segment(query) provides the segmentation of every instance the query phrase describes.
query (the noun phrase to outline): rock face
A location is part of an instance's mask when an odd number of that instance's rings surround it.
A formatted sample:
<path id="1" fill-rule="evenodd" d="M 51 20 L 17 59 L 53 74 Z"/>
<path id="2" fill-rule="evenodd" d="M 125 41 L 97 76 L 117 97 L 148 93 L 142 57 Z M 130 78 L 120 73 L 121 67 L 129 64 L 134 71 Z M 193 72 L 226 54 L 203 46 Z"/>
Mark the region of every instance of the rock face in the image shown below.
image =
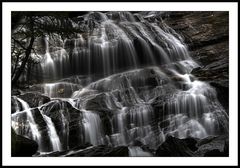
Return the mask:
<path id="1" fill-rule="evenodd" d="M 50 101 L 50 98 L 39 93 L 35 92 L 28 92 L 30 93 L 25 93 L 18 96 L 20 98 L 26 102 L 27 102 L 30 107 L 33 108 L 33 107 L 37 107 Z"/>
<path id="2" fill-rule="evenodd" d="M 137 153 L 150 155 L 147 151 L 154 151 L 159 147 L 155 156 L 195 156 L 196 144 L 194 139 L 183 139 L 188 137 L 203 138 L 211 134 L 215 135 L 227 133 L 228 129 L 228 118 L 222 114 L 222 108 L 217 106 L 214 102 L 215 96 L 210 96 L 215 94 L 209 86 L 202 83 L 196 83 L 204 88 L 203 92 L 194 92 L 200 88 L 194 88 L 195 80 L 190 75 L 186 83 L 184 75 L 177 75 L 170 73 L 168 77 L 164 72 L 168 72 L 168 69 L 153 67 L 128 71 L 120 74 L 116 74 L 91 83 L 84 88 L 75 93 L 73 98 L 65 99 L 54 99 L 36 108 L 28 108 L 12 115 L 12 122 L 17 133 L 37 140 L 40 148 L 40 152 L 51 152 L 62 151 L 53 154 L 56 155 L 64 155 L 60 152 L 67 150 L 71 150 L 77 146 L 87 143 L 91 143 L 94 147 L 95 152 L 90 150 L 90 153 L 83 153 L 82 149 L 74 152 L 76 156 L 90 156 L 94 155 L 102 156 L 110 153 L 115 156 L 118 154 L 122 156 L 126 152 L 125 149 L 114 147 L 123 146 L 138 146 L 145 150 L 144 152 L 139 148 L 132 148 L 133 157 Z M 169 137 L 165 142 L 165 137 L 170 135 L 174 137 Z M 110 147 L 107 151 L 101 151 L 105 148 Z M 204 101 L 209 98 L 209 102 Z M 31 125 L 37 126 L 36 128 Z"/>
<path id="3" fill-rule="evenodd" d="M 119 157 L 124 156 L 128 156 L 128 148 L 125 146 L 120 146 L 113 148 L 102 145 L 103 146 L 99 146 L 88 149 L 83 151 L 77 152 L 73 154 L 67 155 L 71 157 L 78 156 L 106 156 L 110 157 L 108 156 L 117 156 Z"/>
<path id="4" fill-rule="evenodd" d="M 11 133 L 11 152 L 13 157 L 19 157 L 28 156 L 32 156 L 36 153 L 38 148 L 38 144 L 34 141 L 30 139 L 24 137 L 16 134 L 14 130 L 12 128 Z"/>
<path id="5" fill-rule="evenodd" d="M 172 156 L 177 157 L 191 156 L 204 157 L 202 156 L 209 157 L 227 156 L 229 155 L 228 146 L 228 136 L 210 136 L 203 139 L 189 138 L 184 139 L 180 139 L 169 136 L 164 143 L 160 145 L 156 151 L 155 155 L 158 156 L 163 156 L 168 157 Z"/>
<path id="6" fill-rule="evenodd" d="M 129 154 L 128 147 L 124 146 L 113 147 L 109 147 L 104 145 L 99 145 L 101 146 L 90 146 L 84 149 L 80 148 L 82 147 L 77 147 L 72 150 L 63 152 L 54 152 L 49 154 L 43 155 L 39 155 L 42 157 L 60 156 L 73 157 L 77 157 L 81 156 L 82 157 L 116 157 L 114 156 L 120 157 L 124 157 L 129 156 Z"/>
<path id="7" fill-rule="evenodd" d="M 72 105 L 68 102 L 59 100 L 55 100 L 45 104 L 40 108 L 36 108 L 26 109 L 25 111 L 21 111 L 12 115 L 12 124 L 15 129 L 17 134 L 26 136 L 37 141 L 39 145 L 39 152 L 45 152 L 71 149 L 84 143 L 84 131 L 82 123 L 82 112 L 72 107 Z"/>
<path id="8" fill-rule="evenodd" d="M 228 156 L 229 154 L 228 148 L 229 150 L 228 144 L 229 144 L 228 140 L 228 136 L 224 135 L 222 136 L 218 136 L 208 137 L 204 139 L 198 141 L 197 145 L 198 149 L 195 153 L 198 156 Z"/>
<path id="9" fill-rule="evenodd" d="M 216 89 L 218 93 L 218 98 L 221 103 L 228 112 L 229 76 L 229 16 L 228 12 L 169 12 L 164 19 L 167 24 L 183 36 L 185 41 L 189 47 L 192 56 L 195 60 L 201 64 L 201 68 L 198 68 L 192 71 L 192 72 L 199 80 L 206 81 L 212 84 Z"/>
<path id="10" fill-rule="evenodd" d="M 165 142 L 160 145 L 156 150 L 149 150 L 147 146 L 141 144 L 143 143 L 135 141 L 134 146 L 122 146 L 112 147 L 105 145 L 92 146 L 91 144 L 87 144 L 76 147 L 69 150 L 58 152 L 53 152 L 46 154 L 36 154 L 36 156 L 47 157 L 57 156 L 76 157 L 80 156 L 87 157 L 105 157 L 103 156 L 111 157 L 118 156 L 116 157 L 135 156 L 141 156 L 145 157 L 149 156 L 166 157 L 219 157 L 225 157 L 229 156 L 228 145 L 228 136 L 210 136 L 203 139 L 199 139 L 190 137 L 184 139 L 180 139 L 170 136 L 168 136 Z"/>
<path id="11" fill-rule="evenodd" d="M 169 136 L 164 143 L 160 145 L 156 152 L 156 156 L 163 156 L 168 157 L 173 156 L 177 157 L 182 156 L 194 156 L 194 152 L 197 148 L 196 146 L 197 142 L 196 140 L 192 138 L 182 139 L 175 138 L 171 136 Z"/>
<path id="12" fill-rule="evenodd" d="M 70 149 L 79 145 L 83 143 L 84 139 L 84 133 L 83 126 L 81 122 L 83 118 L 82 113 L 81 111 L 74 108 L 72 106 L 69 102 L 60 100 L 54 100 L 56 101 L 52 101 L 45 105 L 43 105 L 41 109 L 43 113 L 44 114 L 51 118 L 52 121 L 55 127 L 57 135 L 58 135 L 61 143 L 62 149 Z"/>
<path id="13" fill-rule="evenodd" d="M 224 86 L 217 82 L 210 82 L 210 83 L 214 88 L 215 86 L 215 88 L 217 92 L 217 96 L 219 101 L 225 109 L 228 114 L 229 114 L 229 88 L 228 86 Z"/>

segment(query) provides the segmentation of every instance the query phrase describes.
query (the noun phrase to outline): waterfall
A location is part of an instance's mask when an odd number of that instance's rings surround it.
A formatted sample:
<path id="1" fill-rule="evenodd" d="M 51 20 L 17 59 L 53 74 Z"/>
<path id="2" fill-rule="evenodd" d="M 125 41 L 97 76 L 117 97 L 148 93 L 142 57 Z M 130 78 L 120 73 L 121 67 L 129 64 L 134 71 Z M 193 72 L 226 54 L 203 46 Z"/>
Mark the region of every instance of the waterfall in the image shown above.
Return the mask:
<path id="1" fill-rule="evenodd" d="M 140 147 L 136 147 L 132 146 L 134 147 L 128 147 L 129 151 L 129 156 L 136 157 L 136 156 L 139 157 L 149 157 L 153 155 L 149 152 L 147 152 L 143 151 Z"/>
<path id="2" fill-rule="evenodd" d="M 103 139 L 102 130 L 101 125 L 102 127 L 101 121 L 99 116 L 93 112 L 89 111 L 83 110 L 83 117 L 84 117 L 83 121 L 85 132 L 85 140 L 86 142 L 90 142 L 93 145 L 99 145 L 103 144 Z"/>
<path id="3" fill-rule="evenodd" d="M 73 92 L 80 89 L 81 87 L 80 85 L 68 82 L 59 82 L 55 83 L 45 83 L 43 87 L 44 93 L 46 95 L 50 97 L 61 98 L 62 96 L 62 98 L 66 97 L 70 97 Z"/>
<path id="4" fill-rule="evenodd" d="M 163 22 L 159 23 L 149 22 L 147 20 L 137 21 L 137 16 L 127 12 L 111 13 L 106 14 L 98 12 L 92 12 L 85 16 L 84 20 L 90 20 L 86 23 L 90 30 L 87 30 L 87 37 L 77 33 L 75 38 L 62 40 L 60 35 L 55 35 L 54 37 L 44 36 L 45 53 L 42 57 L 41 67 L 35 68 L 37 74 L 39 74 L 45 80 L 61 78 L 75 74 L 88 75 L 97 74 L 104 77 L 120 72 L 123 70 L 135 69 L 147 65 L 160 65 L 172 63 L 176 61 L 187 60 L 191 60 L 186 46 L 183 44 L 182 39 L 177 33 Z M 60 41 L 58 46 L 51 45 L 56 43 L 56 39 Z M 96 27 L 91 28 L 92 24 Z"/>
<path id="5" fill-rule="evenodd" d="M 31 110 L 28 104 L 23 100 L 19 98 L 16 98 L 21 104 L 23 111 L 25 111 L 27 116 L 27 120 L 31 131 L 32 137 L 36 142 L 38 142 L 39 146 L 41 143 L 41 134 L 38 128 L 34 118 L 32 114 Z M 11 118 L 14 118 L 15 122 L 12 122 L 13 125 L 12 126 L 15 130 L 17 134 L 21 134 L 21 130 L 17 129 L 19 128 L 19 126 L 16 121 L 18 121 L 18 117 L 17 114 L 20 113 L 19 111 L 11 116 L 13 117 Z M 39 147 L 40 149 L 41 151 L 41 146 Z M 30 135 L 26 135 L 24 136 L 28 136 Z M 15 118 L 16 115 L 16 120 Z M 15 125 L 16 124 L 18 125 Z"/>
<path id="6" fill-rule="evenodd" d="M 44 39 L 46 48 L 45 55 L 43 56 L 44 60 L 41 64 L 43 71 L 44 75 L 51 76 L 55 76 L 56 74 L 55 64 L 53 59 L 49 52 L 49 38 L 47 35 Z"/>
<path id="7" fill-rule="evenodd" d="M 51 146 L 41 151 L 59 151 L 66 150 L 89 143 L 94 146 L 105 145 L 113 147 L 122 146 L 128 146 L 130 156 L 153 156 L 150 152 L 145 151 L 135 143 L 145 145 L 154 150 L 165 141 L 166 136 L 170 135 L 182 139 L 190 137 L 202 139 L 208 136 L 228 133 L 228 116 L 217 99 L 217 94 L 214 88 L 207 83 L 199 80 L 191 74 L 191 70 L 201 66 L 192 59 L 187 47 L 184 43 L 183 38 L 163 21 L 152 21 L 147 18 L 152 16 L 145 16 L 140 13 L 134 14 L 127 12 L 88 12 L 75 26 L 80 26 L 84 25 L 88 28 L 86 32 L 67 39 L 61 39 L 59 35 L 55 36 L 61 43 L 57 46 L 52 45 L 53 37 L 44 37 L 45 52 L 42 56 L 41 65 L 35 65 L 34 71 L 43 79 L 43 83 L 36 85 L 28 90 L 41 92 L 54 100 L 37 108 L 40 111 L 33 116 L 31 110 L 26 102 L 17 97 L 27 115 L 25 119 L 23 112 L 18 111 L 12 115 L 12 125 L 18 134 L 26 136 L 37 141 L 41 148 L 49 146 L 42 137 L 47 134 Z M 27 135 L 22 125 L 26 125 L 27 119 L 32 136 Z M 38 126 L 42 124 L 46 131 L 39 130 Z M 42 117 L 41 124 L 35 121 Z"/>
<path id="8" fill-rule="evenodd" d="M 18 126 L 20 125 L 16 125 L 20 119 L 19 118 L 19 114 L 23 113 L 24 112 L 27 116 L 27 124 L 29 125 L 30 129 L 31 136 L 28 134 L 23 133 L 25 134 L 23 135 L 36 141 L 39 145 L 39 150 L 40 152 L 45 150 L 43 146 L 44 144 L 42 137 L 42 134 L 38 124 L 37 124 L 33 115 L 31 109 L 28 104 L 28 103 L 23 100 L 19 98 L 16 99 L 20 102 L 23 109 L 23 111 L 15 113 L 12 116 L 12 118 L 14 122 L 12 122 L 12 126 L 16 131 L 17 134 L 24 134 L 20 132 L 25 132 L 18 129 L 18 128 L 22 128 Z M 44 120 L 47 127 L 47 133 L 51 142 L 52 150 L 53 151 L 61 151 L 61 144 L 54 125 L 52 121 L 49 117 L 45 115 L 40 111 L 40 113 Z M 23 127 L 25 130 L 25 125 L 23 122 Z"/>
<path id="9" fill-rule="evenodd" d="M 62 150 L 61 145 L 61 141 L 60 143 L 59 136 L 57 134 L 55 127 L 50 117 L 47 116 L 41 113 L 47 125 L 48 132 L 51 142 L 53 150 L 54 151 L 60 151 Z"/>

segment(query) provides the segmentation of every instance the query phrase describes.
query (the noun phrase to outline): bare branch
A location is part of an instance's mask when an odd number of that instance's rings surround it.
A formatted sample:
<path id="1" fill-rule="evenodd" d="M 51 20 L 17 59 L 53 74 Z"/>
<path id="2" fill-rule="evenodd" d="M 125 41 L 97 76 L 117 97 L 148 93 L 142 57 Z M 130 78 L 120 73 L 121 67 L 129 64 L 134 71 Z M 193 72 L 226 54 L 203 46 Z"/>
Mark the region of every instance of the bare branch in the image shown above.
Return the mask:
<path id="1" fill-rule="evenodd" d="M 21 47 L 25 50 L 28 49 L 24 46 L 17 40 L 12 37 L 13 40 Z"/>

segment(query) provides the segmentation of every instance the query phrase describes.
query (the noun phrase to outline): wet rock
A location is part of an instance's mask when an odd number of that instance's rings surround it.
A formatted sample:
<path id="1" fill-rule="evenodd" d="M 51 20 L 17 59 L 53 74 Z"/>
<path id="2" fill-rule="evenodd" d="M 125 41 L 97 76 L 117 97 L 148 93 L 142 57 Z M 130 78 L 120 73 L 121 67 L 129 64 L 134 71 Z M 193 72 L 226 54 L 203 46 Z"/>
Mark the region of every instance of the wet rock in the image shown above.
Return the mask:
<path id="1" fill-rule="evenodd" d="M 197 142 L 195 139 L 191 138 L 184 139 L 180 139 L 170 136 L 169 136 L 164 143 L 160 145 L 156 151 L 156 156 L 160 156 L 164 157 L 175 156 L 181 157 L 182 156 L 194 156 L 194 151 L 196 150 L 196 146 Z"/>
<path id="2" fill-rule="evenodd" d="M 18 96 L 20 98 L 26 102 L 27 102 L 30 107 L 33 108 L 33 107 L 37 107 L 50 101 L 50 98 L 46 96 L 36 92 L 32 93 L 34 92 L 28 92 L 30 93 L 25 93 Z"/>
<path id="3" fill-rule="evenodd" d="M 62 156 L 66 156 L 72 154 L 77 151 L 81 151 L 92 147 L 92 144 L 88 143 L 85 143 L 85 144 L 78 146 L 75 147 L 69 150 L 59 151 L 51 152 L 47 154 L 36 153 L 35 156 L 42 157 L 53 157 Z"/>
<path id="4" fill-rule="evenodd" d="M 116 157 L 128 156 L 128 147 L 124 146 L 112 147 L 114 148 L 103 145 L 98 146 L 92 147 L 91 147 L 88 149 L 77 151 L 74 153 L 66 156 L 74 157 L 77 156 L 93 157 L 103 157 L 118 156 Z"/>
<path id="5" fill-rule="evenodd" d="M 76 147 L 72 148 L 72 150 L 78 150 L 87 148 L 93 146 L 92 144 L 87 142 L 87 143 L 81 145 Z"/>
<path id="6" fill-rule="evenodd" d="M 84 141 L 84 128 L 82 124 L 82 118 L 83 120 L 82 112 L 79 110 L 73 107 L 69 102 L 61 100 L 54 100 L 42 106 L 41 109 L 43 113 L 44 114 L 51 118 L 52 122 L 53 122 L 62 145 L 63 149 L 72 148 L 81 145 Z"/>
<path id="7" fill-rule="evenodd" d="M 209 151 L 204 154 L 205 157 L 221 157 L 228 156 L 228 154 L 224 154 L 226 153 L 219 151 L 221 150 L 216 149 L 212 149 L 214 150 Z"/>
<path id="8" fill-rule="evenodd" d="M 11 94 L 12 96 L 16 95 L 20 95 L 22 93 L 21 90 L 17 89 L 13 89 L 11 90 Z"/>
<path id="9" fill-rule="evenodd" d="M 122 157 L 126 156 L 124 157 L 128 156 L 128 148 L 125 146 L 118 146 L 120 147 L 116 147 L 111 150 L 105 154 L 104 155 L 104 156 L 115 157 Z"/>
<path id="10" fill-rule="evenodd" d="M 175 12 L 168 12 L 169 16 L 165 18 L 166 23 L 169 25 L 174 29 L 178 31 L 185 37 L 185 41 L 191 45 L 190 48 L 195 48 L 213 43 L 215 44 L 218 41 L 224 40 L 226 39 L 223 39 L 228 37 L 228 12 L 207 12 L 203 11 L 205 12 L 182 12 L 177 16 L 179 17 L 174 17 Z M 184 25 L 188 25 L 189 26 L 184 26 Z"/>
<path id="11" fill-rule="evenodd" d="M 222 105 L 226 111 L 228 115 L 229 113 L 229 87 L 227 86 L 228 87 L 218 84 L 220 83 L 212 82 L 211 81 L 210 85 L 216 88 L 217 93 L 217 97 L 219 101 Z"/>
<path id="12" fill-rule="evenodd" d="M 30 139 L 34 139 L 34 137 L 33 136 L 39 133 L 41 134 L 41 137 L 38 142 L 39 146 L 39 148 L 40 146 L 42 151 L 47 152 L 52 150 L 52 147 L 50 138 L 49 134 L 49 130 L 46 123 L 44 118 L 38 108 L 33 108 L 28 111 L 24 111 L 17 113 L 15 113 L 12 117 L 12 124 L 16 126 L 12 127 L 14 128 L 17 134 L 22 135 L 29 138 Z M 34 119 L 35 125 L 37 130 L 32 131 L 29 120 L 32 120 L 29 117 L 29 116 L 30 112 L 33 119 Z"/>
<path id="13" fill-rule="evenodd" d="M 198 156 L 227 156 L 228 154 L 228 143 L 229 145 L 228 136 L 226 135 L 222 135 L 220 136 L 211 136 L 198 141 L 197 145 L 198 149 L 195 153 Z"/>
<path id="14" fill-rule="evenodd" d="M 201 67 L 193 70 L 192 73 L 194 75 L 201 81 L 206 81 L 213 84 L 217 91 L 219 100 L 224 107 L 227 112 L 228 110 L 228 98 L 229 76 L 229 12 L 165 12 L 163 18 L 169 26 L 181 34 L 184 39 L 185 43 L 189 46 L 191 57 L 199 63 Z"/>
<path id="15" fill-rule="evenodd" d="M 139 140 L 134 140 L 131 145 L 134 146 L 143 146 L 144 144 Z"/>
<path id="16" fill-rule="evenodd" d="M 114 103 L 113 95 L 105 94 L 106 93 L 102 93 L 97 95 L 96 96 L 89 100 L 88 99 L 85 106 L 86 110 L 92 110 L 103 111 L 107 111 L 115 109 L 119 109 L 119 108 L 115 101 Z"/>
<path id="17" fill-rule="evenodd" d="M 92 89 L 100 91 L 104 91 L 121 90 L 128 89 L 131 87 L 135 88 L 139 88 L 148 86 L 151 87 L 155 87 L 161 84 L 162 83 L 167 83 L 167 79 L 165 75 L 161 76 L 158 73 L 158 68 L 154 67 L 156 68 L 148 68 L 140 69 L 129 71 L 127 71 L 123 73 L 110 76 L 101 80 L 95 82 L 90 85 L 89 88 Z"/>
<path id="18" fill-rule="evenodd" d="M 78 156 L 85 157 L 121 157 L 128 156 L 128 147 L 124 146 L 113 147 L 109 147 L 104 145 L 101 145 L 97 146 L 89 146 L 83 149 L 83 148 L 76 147 L 76 148 L 69 150 L 61 152 L 52 152 L 48 154 L 43 155 L 39 155 L 39 156 L 44 157 L 58 156 L 75 157 L 80 157 Z"/>
<path id="19" fill-rule="evenodd" d="M 178 156 L 176 157 L 183 156 L 194 156 L 201 157 L 205 156 L 207 157 L 211 157 L 216 156 L 214 157 L 223 156 L 228 156 L 229 154 L 228 136 L 226 135 L 223 135 L 219 136 L 209 136 L 203 139 L 189 138 L 183 139 L 179 139 L 171 136 L 167 137 L 166 141 L 162 144 L 160 145 L 156 151 L 156 156 Z"/>
<path id="20" fill-rule="evenodd" d="M 19 135 L 18 136 L 12 128 L 11 130 L 11 155 L 14 157 L 27 157 L 32 156 L 37 152 L 38 148 L 38 144 L 34 141 Z"/>

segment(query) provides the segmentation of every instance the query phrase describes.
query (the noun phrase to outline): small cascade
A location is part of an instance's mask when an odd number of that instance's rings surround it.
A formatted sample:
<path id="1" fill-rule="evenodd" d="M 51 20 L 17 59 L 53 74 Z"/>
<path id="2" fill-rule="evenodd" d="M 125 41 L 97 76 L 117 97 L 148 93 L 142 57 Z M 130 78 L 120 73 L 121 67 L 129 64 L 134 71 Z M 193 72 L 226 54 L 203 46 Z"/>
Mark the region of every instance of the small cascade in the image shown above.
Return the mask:
<path id="1" fill-rule="evenodd" d="M 140 147 L 131 146 L 133 147 L 128 147 L 129 151 L 129 156 L 134 157 L 149 157 L 154 156 L 149 152 L 142 151 L 144 150 Z"/>
<path id="2" fill-rule="evenodd" d="M 49 76 L 55 76 L 56 74 L 55 64 L 53 59 L 49 52 L 49 38 L 47 35 L 44 40 L 45 42 L 46 52 L 45 50 L 45 55 L 43 56 L 44 60 L 41 64 L 43 71 L 44 75 Z"/>
<path id="3" fill-rule="evenodd" d="M 15 109 L 11 109 L 13 110 L 12 111 L 14 110 L 15 113 L 16 111 L 16 113 L 20 111 L 21 111 L 21 106 L 20 108 L 18 100 L 16 96 L 12 96 L 12 100 L 11 101 L 14 105 L 14 107 L 11 107 Z"/>
<path id="4" fill-rule="evenodd" d="M 100 117 L 96 113 L 89 111 L 83 110 L 83 122 L 85 134 L 85 140 L 86 142 L 90 142 L 93 145 L 99 145 L 103 144 L 103 131 L 101 127 L 102 127 L 101 121 Z"/>
<path id="5" fill-rule="evenodd" d="M 81 87 L 80 85 L 66 82 L 60 82 L 56 83 L 45 83 L 43 87 L 44 93 L 46 95 L 50 97 L 56 97 L 54 98 L 59 97 L 66 98 L 71 96 L 73 92 L 80 89 Z"/>
<path id="6" fill-rule="evenodd" d="M 38 128 L 29 106 L 25 101 L 17 97 L 16 99 L 20 102 L 23 110 L 24 113 L 25 111 L 27 118 L 25 119 L 27 119 L 30 130 L 31 136 L 26 132 L 24 131 L 20 130 L 20 129 L 22 125 L 25 126 L 22 123 L 20 127 L 19 122 L 17 121 L 22 119 L 18 118 L 18 116 L 17 114 L 22 112 L 18 112 L 12 115 L 12 119 L 16 122 L 12 122 L 12 127 L 15 129 L 16 133 L 22 135 L 22 134 L 26 136 L 29 137 L 29 136 L 33 138 L 32 139 L 36 141 L 40 146 L 39 145 L 39 150 L 41 150 L 41 134 Z M 24 134 L 22 133 L 24 132 Z"/>
<path id="7" fill-rule="evenodd" d="M 46 150 L 46 147 L 44 147 L 45 144 L 43 136 L 47 135 L 43 133 L 43 130 L 41 130 L 42 126 L 38 126 L 40 125 L 34 120 L 40 120 L 34 117 L 39 117 L 35 111 L 29 107 L 28 103 L 21 99 L 17 97 L 17 99 L 21 104 L 23 111 L 17 112 L 12 115 L 12 126 L 15 130 L 17 134 L 25 136 L 34 140 L 39 144 L 39 151 L 41 152 Z M 61 144 L 54 125 L 51 119 L 47 116 L 43 114 L 39 108 L 39 113 L 43 119 L 44 123 L 45 124 L 40 124 L 42 125 L 46 124 L 47 130 L 47 134 L 48 138 L 51 142 L 51 144 L 50 151 L 61 151 Z M 27 123 L 21 121 L 23 115 L 26 115 L 27 119 Z M 31 130 L 28 130 L 28 126 L 29 128 Z M 25 131 L 22 130 L 23 127 Z M 33 114 L 34 111 L 34 116 Z M 21 125 L 18 124 L 20 123 Z"/>
<path id="8" fill-rule="evenodd" d="M 60 151 L 62 150 L 61 143 L 59 139 L 59 136 L 58 136 L 54 125 L 50 117 L 46 116 L 47 115 L 42 114 L 42 112 L 40 111 L 42 115 L 45 122 L 46 122 L 49 136 L 50 138 L 53 150 L 54 151 Z"/>

